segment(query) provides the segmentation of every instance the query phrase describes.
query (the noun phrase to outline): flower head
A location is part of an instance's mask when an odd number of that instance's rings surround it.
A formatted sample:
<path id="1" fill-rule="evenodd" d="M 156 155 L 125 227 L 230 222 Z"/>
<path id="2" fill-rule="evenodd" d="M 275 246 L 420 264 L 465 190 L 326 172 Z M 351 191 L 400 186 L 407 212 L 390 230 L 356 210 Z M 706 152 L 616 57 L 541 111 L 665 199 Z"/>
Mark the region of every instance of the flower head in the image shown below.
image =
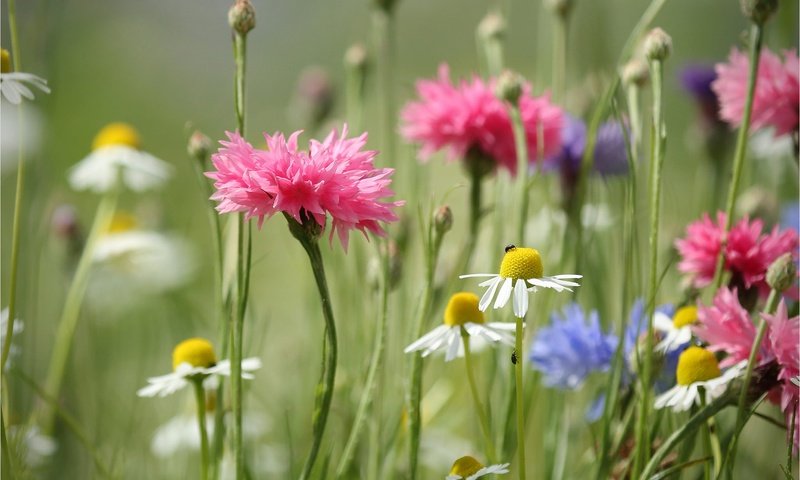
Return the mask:
<path id="1" fill-rule="evenodd" d="M 140 149 L 141 140 L 138 133 L 132 126 L 122 123 L 111 123 L 99 131 L 92 144 L 93 152 L 72 167 L 69 174 L 69 183 L 75 190 L 91 190 L 98 193 L 106 192 L 122 186 L 138 192 L 157 188 L 163 185 L 170 178 L 172 169 L 170 165 Z"/>
<path id="2" fill-rule="evenodd" d="M 0 70 L 0 94 L 9 102 L 16 105 L 21 104 L 22 96 L 30 100 L 34 99 L 33 93 L 26 83 L 40 90 L 45 93 L 49 94 L 50 90 L 47 85 L 47 81 L 33 74 L 13 71 L 10 55 L 7 49 L 0 49 L 0 58 L 2 66 Z"/>
<path id="3" fill-rule="evenodd" d="M 750 129 L 754 130 L 769 126 L 774 126 L 776 137 L 788 134 L 798 129 L 798 104 L 800 100 L 800 61 L 795 50 L 784 51 L 782 59 L 765 47 L 761 52 L 753 101 Z M 742 121 L 748 82 L 749 60 L 746 54 L 736 49 L 732 49 L 728 63 L 716 64 L 717 79 L 712 83 L 712 88 L 717 95 L 721 106 L 720 113 L 721 118 L 733 126 L 739 126 Z"/>
<path id="4" fill-rule="evenodd" d="M 497 293 L 494 305 L 495 309 L 501 308 L 507 304 L 513 293 L 513 308 L 515 316 L 523 319 L 527 312 L 529 300 L 527 295 L 531 292 L 535 292 L 540 288 L 551 288 L 559 292 L 566 291 L 572 291 L 570 287 L 580 286 L 572 280 L 583 278 L 581 275 L 569 274 L 556 275 L 551 277 L 543 275 L 543 267 L 540 254 L 536 249 L 508 245 L 505 249 L 505 254 L 501 262 L 499 274 L 471 274 L 461 275 L 460 278 L 481 277 L 491 277 L 478 285 L 487 288 L 479 303 L 480 311 L 486 311 Z"/>
<path id="5" fill-rule="evenodd" d="M 436 151 L 445 149 L 450 160 L 465 159 L 470 151 L 476 151 L 512 173 L 516 172 L 516 152 L 512 127 L 507 107 L 494 93 L 496 80 L 484 81 L 475 75 L 471 81 L 463 80 L 457 84 L 451 83 L 448 66 L 444 64 L 439 67 L 439 75 L 437 80 L 420 80 L 417 84 L 417 92 L 420 99 L 405 106 L 401 114 L 402 122 L 401 133 L 407 140 L 421 144 L 420 158 L 425 161 Z M 547 96 L 532 97 L 530 85 L 524 84 L 518 101 L 529 153 L 533 161 L 541 151 L 546 157 L 554 153 L 560 143 L 560 133 L 562 122 L 562 113 L 559 108 L 551 104 Z"/>
<path id="6" fill-rule="evenodd" d="M 711 306 L 701 306 L 698 310 L 698 324 L 692 327 L 693 333 L 702 340 L 708 343 L 708 350 L 715 352 L 724 352 L 728 355 L 721 363 L 723 368 L 748 358 L 756 332 L 755 327 L 748 313 L 740 304 L 737 295 L 736 289 L 731 290 L 723 286 L 717 293 Z"/>
<path id="7" fill-rule="evenodd" d="M 800 430 L 798 430 L 800 413 L 798 405 L 800 401 L 800 382 L 797 381 L 800 374 L 800 316 L 789 317 L 785 302 L 781 301 L 774 315 L 762 314 L 764 318 L 768 323 L 769 329 L 767 339 L 767 347 L 777 362 L 780 368 L 778 378 L 781 382 L 780 387 L 780 406 L 785 415 L 788 431 L 792 430 L 791 420 L 794 415 L 794 443 L 796 452 L 800 438 Z"/>
<path id="8" fill-rule="evenodd" d="M 691 327 L 697 320 L 697 306 L 693 305 L 688 305 L 678 309 L 675 314 L 671 319 L 667 316 L 659 312 L 654 315 L 654 326 L 655 330 L 661 333 L 664 337 L 656 346 L 656 350 L 666 352 L 675 350 L 684 346 L 690 341 L 692 336 Z"/>
<path id="9" fill-rule="evenodd" d="M 588 375 L 595 371 L 607 371 L 619 341 L 613 333 L 602 332 L 597 311 L 592 311 L 587 319 L 581 307 L 574 302 L 564 307 L 562 314 L 556 313 L 551 314 L 551 325 L 538 330 L 531 347 L 530 358 L 535 368 L 543 373 L 543 381 L 546 386 L 564 389 L 575 389 L 580 387 Z"/>
<path id="10" fill-rule="evenodd" d="M 331 219 L 330 239 L 336 233 L 346 249 L 350 230 L 355 229 L 383 236 L 385 232 L 379 222 L 393 222 L 399 217 L 392 210 L 405 202 L 385 202 L 380 199 L 394 195 L 389 187 L 393 170 L 387 168 L 379 169 L 374 167 L 373 160 L 377 152 L 361 150 L 366 145 L 367 133 L 348 140 L 346 125 L 339 137 L 334 129 L 322 142 L 312 140 L 308 151 L 298 150 L 297 138 L 301 132 L 295 132 L 287 139 L 280 132 L 272 136 L 265 134 L 268 150 L 256 150 L 237 133 L 227 133 L 229 140 L 220 142 L 223 146 L 212 158 L 215 170 L 206 174 L 215 181 L 216 192 L 211 198 L 220 202 L 216 209 L 221 213 L 245 212 L 247 218 L 258 217 L 260 226 L 266 218 L 281 211 L 301 223 L 312 220 L 324 228 L 329 214 Z"/>
<path id="11" fill-rule="evenodd" d="M 474 480 L 487 475 L 508 473 L 509 463 L 492 465 L 487 467 L 482 464 L 476 459 L 470 456 L 465 456 L 458 459 L 454 462 L 449 474 L 445 480 Z"/>

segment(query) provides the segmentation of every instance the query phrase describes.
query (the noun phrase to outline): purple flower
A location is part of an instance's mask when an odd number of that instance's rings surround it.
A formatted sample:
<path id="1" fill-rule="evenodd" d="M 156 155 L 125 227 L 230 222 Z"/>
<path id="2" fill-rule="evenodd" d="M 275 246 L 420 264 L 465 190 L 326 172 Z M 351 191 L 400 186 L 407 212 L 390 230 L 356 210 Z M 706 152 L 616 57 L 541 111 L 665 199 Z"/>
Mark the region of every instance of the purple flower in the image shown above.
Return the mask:
<path id="1" fill-rule="evenodd" d="M 701 102 L 710 102 L 717 103 L 717 98 L 711 87 L 712 82 L 717 78 L 713 65 L 695 64 L 693 65 L 688 65 L 681 70 L 680 75 L 680 80 L 681 86 L 697 100 Z"/>

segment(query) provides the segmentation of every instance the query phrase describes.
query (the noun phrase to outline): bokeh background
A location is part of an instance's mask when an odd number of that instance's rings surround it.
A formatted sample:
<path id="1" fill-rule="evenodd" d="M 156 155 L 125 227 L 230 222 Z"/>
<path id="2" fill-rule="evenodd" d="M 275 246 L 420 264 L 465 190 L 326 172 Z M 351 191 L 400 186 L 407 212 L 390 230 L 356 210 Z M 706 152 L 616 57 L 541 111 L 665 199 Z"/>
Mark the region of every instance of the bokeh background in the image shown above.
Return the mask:
<path id="1" fill-rule="evenodd" d="M 87 229 L 99 198 L 70 190 L 65 178 L 69 167 L 88 154 L 93 136 L 105 123 L 124 120 L 139 129 L 146 150 L 172 164 L 175 174 L 167 189 L 155 194 L 123 196 L 121 207 L 135 214 L 143 225 L 184 236 L 197 263 L 193 280 L 184 288 L 139 299 L 122 287 L 93 300 L 91 289 L 78 330 L 61 402 L 80 421 L 98 452 L 126 478 L 169 478 L 196 471 L 194 452 L 164 460 L 151 453 L 150 441 L 155 428 L 179 412 L 192 412 L 188 394 L 161 399 L 139 399 L 134 394 L 148 376 L 168 371 L 172 346 L 188 336 L 205 336 L 219 343 L 213 299 L 211 240 L 204 199 L 186 152 L 187 137 L 196 128 L 216 140 L 234 128 L 232 44 L 225 1 L 26 0 L 17 5 L 23 70 L 46 77 L 53 92 L 26 104 L 24 131 L 34 139 L 26 149 L 27 175 L 19 311 L 26 328 L 17 341 L 22 351 L 14 366 L 36 380 L 44 378 L 70 270 L 64 245 L 51 231 L 51 217 L 58 204 L 73 204 Z M 268 427 L 251 444 L 250 456 L 268 465 L 254 478 L 289 478 L 297 473 L 310 437 L 310 412 L 321 352 L 322 320 L 307 261 L 279 217 L 254 234 L 254 264 L 245 356 L 261 356 L 265 366 L 249 386 L 248 409 L 263 416 Z M 261 133 L 305 128 L 291 114 L 292 99 L 300 72 L 313 64 L 327 70 L 336 92 L 329 125 L 340 125 L 344 115 L 344 51 L 355 42 L 364 42 L 372 56 L 371 4 L 365 0 L 254 1 L 258 24 L 248 38 L 247 138 L 258 143 Z M 675 47 L 666 67 L 666 118 L 669 131 L 662 240 L 665 251 L 686 225 L 708 208 L 710 170 L 696 139 L 696 108 L 680 88 L 676 75 L 685 64 L 723 61 L 733 45 L 740 45 L 747 25 L 737 1 L 671 0 L 654 22 L 672 35 Z M 495 3 L 470 0 L 400 0 L 396 10 L 396 96 L 399 106 L 414 97 L 414 80 L 434 76 L 440 62 L 449 62 L 453 78 L 479 71 L 474 28 Z M 378 308 L 367 267 L 375 246 L 353 236 L 351 253 L 325 246 L 343 351 L 326 448 L 335 459 L 347 434 L 366 371 Z M 583 116 L 612 76 L 619 49 L 648 2 L 630 0 L 576 1 L 569 41 L 567 110 Z M 385 478 L 399 478 L 405 461 L 401 411 L 407 363 L 401 348 L 408 343 L 422 278 L 416 218 L 407 223 L 413 246 L 405 259 L 403 287 L 392 296 L 382 415 L 376 418 L 387 453 Z M 441 478 L 461 449 L 481 446 L 459 362 L 444 366 L 434 359 L 425 380 L 442 404 L 424 434 L 444 452 L 443 458 L 432 445 L 423 478 Z M 551 16 L 538 1 L 505 1 L 500 3 L 507 16 L 506 64 L 530 78 L 537 93 L 548 89 L 551 76 Z M 559 421 L 570 447 L 562 478 L 580 478 L 590 469 L 592 436 L 582 414 L 599 385 L 589 385 L 581 392 L 543 392 L 531 423 L 532 432 Z M 401 144 L 394 159 L 380 156 L 378 163 L 399 169 L 394 186 L 409 216 L 442 200 L 446 192 L 467 181 L 459 166 L 435 158 L 414 178 L 401 172 L 415 163 L 414 148 Z M 591 244 L 588 256 L 595 272 L 606 271 L 615 281 L 587 277 L 577 299 L 600 312 L 605 324 L 619 323 L 618 228 L 612 228 Z M 741 449 L 741 478 L 779 478 L 776 464 L 784 459 L 783 432 L 763 423 L 751 422 Z M 7 280 L 16 157 L 13 149 L 18 124 L 16 107 L 2 103 L 2 279 Z M 92 478 L 91 457 L 63 426 L 58 432 L 59 448 L 50 466 L 37 472 L 43 478 Z M 785 0 L 767 30 L 766 44 L 774 50 L 797 47 L 798 3 Z M 779 161 L 762 170 L 749 162 L 745 179 L 796 200 L 797 177 Z M 560 439 L 547 437 L 532 443 L 533 478 L 560 478 L 553 455 Z M 382 140 L 375 75 L 368 77 L 365 128 L 375 149 Z M 24 423 L 37 399 L 30 388 L 19 382 L 11 393 L 11 424 Z M 450 240 L 460 242 L 466 227 L 466 189 L 459 187 L 446 196 L 457 218 Z M 543 180 L 533 209 L 557 206 L 555 178 Z M 612 183 L 592 185 L 590 200 L 620 202 L 621 187 Z M 666 302 L 681 289 L 675 270 L 666 277 L 661 295 Z M 479 253 L 475 271 L 492 270 L 498 252 Z M 2 48 L 10 48 L 4 1 L 2 27 Z M 553 420 L 550 408 L 566 398 L 569 407 Z M 557 246 L 540 246 L 546 257 L 555 260 Z M 612 206 L 612 217 L 621 218 L 621 209 Z M 546 310 L 535 313 L 543 321 Z"/>

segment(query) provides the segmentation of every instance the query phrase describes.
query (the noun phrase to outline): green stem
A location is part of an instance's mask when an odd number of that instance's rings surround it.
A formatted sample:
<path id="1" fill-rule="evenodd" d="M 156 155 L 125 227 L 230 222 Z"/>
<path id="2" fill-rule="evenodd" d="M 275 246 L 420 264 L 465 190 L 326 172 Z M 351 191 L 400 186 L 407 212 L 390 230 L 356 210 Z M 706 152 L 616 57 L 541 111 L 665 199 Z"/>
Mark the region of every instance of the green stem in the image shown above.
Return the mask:
<path id="1" fill-rule="evenodd" d="M 509 110 L 513 128 L 517 158 L 517 164 L 516 175 L 519 215 L 517 234 L 519 245 L 525 245 L 525 230 L 528 213 L 528 156 L 526 134 L 522 121 L 518 103 L 509 106 Z"/>
<path id="2" fill-rule="evenodd" d="M 653 367 L 653 345 L 654 341 L 653 318 L 655 311 L 655 300 L 658 287 L 658 248 L 661 193 L 661 178 L 666 142 L 666 129 L 662 108 L 662 96 L 663 64 L 661 60 L 655 59 L 650 62 L 653 98 L 652 154 L 650 168 L 650 233 L 649 238 L 650 260 L 647 313 L 648 323 L 643 373 L 641 379 L 641 394 L 636 429 L 636 455 L 634 460 L 633 477 L 637 476 L 650 454 L 650 436 L 648 427 L 651 383 Z"/>
<path id="3" fill-rule="evenodd" d="M 558 104 L 563 103 L 566 89 L 566 60 L 567 52 L 569 11 L 556 13 L 554 25 L 553 50 L 553 75 L 552 82 L 553 101 Z"/>
<path id="4" fill-rule="evenodd" d="M 725 232 L 729 232 L 733 221 L 733 213 L 739 189 L 747 147 L 754 95 L 757 79 L 757 74 L 763 37 L 763 24 L 753 23 L 750 30 L 749 59 L 749 68 L 747 90 L 741 124 L 739 128 L 733 162 L 733 169 L 726 206 Z M 724 240 L 718 255 L 712 291 L 716 291 L 722 283 L 723 269 L 725 260 L 724 255 L 726 240 Z"/>
<path id="5" fill-rule="evenodd" d="M 200 437 L 201 455 L 201 480 L 206 480 L 210 477 L 208 476 L 209 462 L 209 445 L 206 427 L 206 411 L 205 392 L 202 379 L 199 378 L 192 381 L 194 389 L 197 409 L 197 418 Z"/>
<path id="6" fill-rule="evenodd" d="M 713 416 L 706 421 L 702 431 L 704 446 L 707 455 L 711 455 L 713 449 L 712 444 L 710 426 L 708 422 L 713 421 Z M 710 463 L 706 462 L 703 469 L 703 478 L 706 480 L 711 480 L 712 476 Z M 699 395 L 701 404 L 700 405 L 701 409 L 706 407 L 707 405 L 705 390 L 703 387 L 699 387 Z"/>
<path id="7" fill-rule="evenodd" d="M 496 456 L 491 434 L 489 420 L 481 400 L 474 377 L 470 347 L 470 337 L 466 330 L 461 326 L 461 335 L 464 348 L 465 362 L 465 366 L 471 393 L 473 398 L 480 422 L 480 426 L 484 437 L 487 451 L 486 451 L 489 465 L 496 462 Z"/>
<path id="8" fill-rule="evenodd" d="M 394 161 L 395 149 L 395 139 L 394 58 L 395 49 L 394 42 L 394 16 L 392 12 L 378 7 L 374 13 L 374 25 L 378 55 L 378 73 L 383 101 L 383 154 Z"/>
<path id="9" fill-rule="evenodd" d="M 517 420 L 517 450 L 519 457 L 519 462 L 518 471 L 520 480 L 526 480 L 525 443 L 525 425 L 524 414 L 523 391 L 523 368 L 524 360 L 523 343 L 524 329 L 523 318 L 516 318 L 515 346 L 515 350 L 518 360 L 514 365 L 515 377 L 515 389 Z"/>
<path id="10" fill-rule="evenodd" d="M 87 286 L 93 260 L 93 254 L 98 240 L 102 234 L 107 231 L 115 210 L 118 194 L 116 189 L 105 194 L 99 205 L 87 240 L 77 265 L 76 270 L 68 291 L 56 334 L 56 338 L 45 384 L 45 391 L 54 398 L 58 398 L 69 357 L 74 336 Z M 48 409 L 41 419 L 41 426 L 44 434 L 52 435 L 56 412 L 52 409 Z"/>
<path id="11" fill-rule="evenodd" d="M 4 478 L 16 478 L 16 472 L 11 460 L 12 456 L 9 452 L 9 444 L 7 438 L 5 423 L 5 412 L 0 411 L 0 442 L 3 442 L 0 446 L 0 475 Z"/>
<path id="12" fill-rule="evenodd" d="M 626 89 L 628 112 L 631 128 L 631 150 L 637 159 L 641 151 L 642 125 L 639 102 L 639 86 L 632 82 Z"/>
<path id="13" fill-rule="evenodd" d="M 346 72 L 346 115 L 350 128 L 353 133 L 361 132 L 364 107 L 364 96 L 366 81 L 366 67 L 363 65 L 356 66 L 352 65 L 347 65 Z"/>

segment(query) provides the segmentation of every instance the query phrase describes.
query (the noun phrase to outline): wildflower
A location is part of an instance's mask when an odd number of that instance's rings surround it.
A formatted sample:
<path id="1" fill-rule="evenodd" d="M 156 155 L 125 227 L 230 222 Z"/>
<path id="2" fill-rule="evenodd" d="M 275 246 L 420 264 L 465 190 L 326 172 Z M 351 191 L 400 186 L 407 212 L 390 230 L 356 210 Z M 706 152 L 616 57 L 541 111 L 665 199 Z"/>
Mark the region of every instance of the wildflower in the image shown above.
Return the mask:
<path id="1" fill-rule="evenodd" d="M 750 129 L 755 130 L 770 126 L 774 127 L 776 137 L 796 132 L 798 128 L 798 104 L 800 100 L 800 83 L 799 79 L 800 63 L 795 50 L 783 51 L 783 60 L 765 47 L 761 52 L 753 101 Z M 727 63 L 716 64 L 717 79 L 712 83 L 712 88 L 719 98 L 720 107 L 720 117 L 731 125 L 737 127 L 741 124 L 746 97 L 749 71 L 749 60 L 746 54 L 736 49 L 732 49 Z"/>
<path id="2" fill-rule="evenodd" d="M 701 114 L 700 117 L 703 122 L 701 125 L 706 128 L 713 128 L 722 123 L 719 117 L 719 104 L 718 99 L 712 88 L 712 83 L 716 80 L 717 76 L 714 66 L 698 64 L 696 65 L 689 65 L 683 68 L 680 74 L 680 82 L 683 89 L 691 95 L 696 102 Z"/>
<path id="3" fill-rule="evenodd" d="M 489 342 L 501 342 L 513 347 L 514 343 L 513 335 L 506 332 L 515 330 L 515 324 L 511 323 L 495 322 L 485 323 L 484 312 L 478 309 L 478 296 L 469 292 L 458 292 L 451 297 L 445 310 L 443 323 L 405 348 L 405 353 L 423 350 L 422 356 L 424 357 L 437 350 L 442 349 L 446 350 L 445 362 L 464 355 L 463 346 L 461 339 L 462 329 L 471 337 L 479 338 Z M 473 349 L 477 345 L 473 344 Z"/>
<path id="4" fill-rule="evenodd" d="M 785 302 L 781 301 L 774 315 L 762 314 L 769 327 L 767 338 L 767 348 L 775 359 L 780 367 L 778 378 L 781 383 L 780 388 L 780 406 L 786 418 L 787 429 L 790 433 L 792 429 L 791 421 L 794 415 L 794 438 L 795 452 L 800 444 L 800 413 L 798 405 L 800 401 L 800 385 L 797 380 L 800 370 L 800 316 L 789 317 Z"/>
<path id="5" fill-rule="evenodd" d="M 540 255 L 536 249 L 520 247 L 510 245 L 505 248 L 505 254 L 501 263 L 499 274 L 471 274 L 461 275 L 460 278 L 479 277 L 492 277 L 478 285 L 488 288 L 480 300 L 479 309 L 484 312 L 497 294 L 494 304 L 494 309 L 503 308 L 514 293 L 512 303 L 515 316 L 523 318 L 527 312 L 528 306 L 528 292 L 535 292 L 540 288 L 551 288 L 559 292 L 566 291 L 572 291 L 569 287 L 576 287 L 580 285 L 572 280 L 582 278 L 582 275 L 566 274 L 551 276 L 543 276 L 543 267 Z"/>
<path id="6" fill-rule="evenodd" d="M 173 351 L 173 372 L 162 376 L 148 378 L 148 386 L 138 390 L 137 395 L 141 397 L 167 396 L 187 386 L 190 381 L 202 381 L 219 376 L 230 376 L 231 372 L 230 360 L 217 361 L 212 345 L 208 340 L 201 338 L 190 338 L 178 344 Z M 252 357 L 242 360 L 242 378 L 253 379 L 252 372 L 259 369 L 261 365 L 260 359 Z"/>
<path id="7" fill-rule="evenodd" d="M 162 458 L 170 457 L 182 451 L 199 451 L 201 443 L 200 431 L 196 414 L 192 413 L 176 415 L 162 425 L 158 427 L 153 436 L 150 447 L 153 454 Z M 261 415 L 246 412 L 243 424 L 243 435 L 249 439 L 257 439 L 268 429 L 269 425 L 268 419 Z M 214 435 L 214 405 L 210 405 L 212 409 L 206 412 L 206 430 L 210 438 Z M 229 412 L 225 417 L 226 425 L 232 418 Z"/>
<path id="8" fill-rule="evenodd" d="M 672 351 L 683 346 L 691 340 L 692 333 L 691 328 L 698 318 L 698 308 L 694 305 L 690 305 L 679 308 L 672 319 L 662 313 L 656 312 L 653 319 L 654 325 L 654 329 L 662 333 L 664 337 L 655 347 L 657 351 L 665 352 Z"/>
<path id="9" fill-rule="evenodd" d="M 708 350 L 715 352 L 724 352 L 728 355 L 721 363 L 721 367 L 726 367 L 748 358 L 756 334 L 756 330 L 747 311 L 743 308 L 739 302 L 736 289 L 721 287 L 713 299 L 713 305 L 707 307 L 701 306 L 698 310 L 698 324 L 692 327 L 694 334 L 703 341 L 708 343 Z M 763 357 L 763 349 L 760 357 Z"/>
<path id="10" fill-rule="evenodd" d="M 133 191 L 140 192 L 161 187 L 169 178 L 172 170 L 170 165 L 140 149 L 141 140 L 138 133 L 132 126 L 122 123 L 112 123 L 102 128 L 94 139 L 91 153 L 72 168 L 69 174 L 69 183 L 75 190 L 91 190 L 98 193 L 108 192 L 123 185 Z"/>
<path id="11" fill-rule="evenodd" d="M 619 339 L 612 333 L 604 333 L 601 328 L 597 311 L 592 311 L 587 319 L 578 303 L 571 303 L 564 307 L 562 315 L 554 312 L 551 316 L 551 325 L 538 330 L 531 347 L 530 359 L 535 369 L 543 373 L 543 381 L 546 386 L 564 389 L 578 389 L 588 375 L 595 371 L 606 371 L 610 366 Z"/>
<path id="12" fill-rule="evenodd" d="M 643 300 L 639 299 L 634 303 L 629 316 L 629 321 L 623 336 L 624 340 L 622 348 L 627 367 L 623 372 L 623 384 L 628 384 L 639 369 L 643 357 L 642 346 L 647 344 L 642 341 L 646 338 L 648 325 L 648 317 Z M 677 365 L 679 356 L 689 344 L 683 344 L 671 350 L 660 350 L 656 349 L 659 373 L 655 384 L 656 391 L 663 391 L 671 387 L 675 380 L 675 369 Z M 674 315 L 674 310 L 671 304 L 663 304 L 655 308 L 653 316 L 655 334 L 663 335 L 655 326 L 669 321 Z"/>
<path id="13" fill-rule="evenodd" d="M 470 456 L 465 456 L 456 460 L 451 468 L 450 473 L 445 480 L 474 480 L 488 475 L 497 474 L 504 474 L 509 472 L 508 468 L 510 463 L 492 465 L 487 467 L 482 464 L 476 459 Z"/>
<path id="14" fill-rule="evenodd" d="M 655 408 L 671 407 L 676 412 L 688 410 L 693 404 L 707 403 L 722 395 L 731 381 L 742 374 L 746 365 L 746 361 L 740 362 L 730 368 L 723 373 L 714 355 L 711 351 L 695 346 L 690 346 L 680 356 L 676 371 L 677 385 L 655 399 Z"/>
<path id="15" fill-rule="evenodd" d="M 434 152 L 445 149 L 450 160 L 460 159 L 465 160 L 472 155 L 487 159 L 492 166 L 505 168 L 513 175 L 516 171 L 516 152 L 511 122 L 507 107 L 494 94 L 497 81 L 493 79 L 486 82 L 476 76 L 470 81 L 461 81 L 457 86 L 450 82 L 448 65 L 442 64 L 439 68 L 439 75 L 437 80 L 422 80 L 417 83 L 417 92 L 420 99 L 405 106 L 401 114 L 402 122 L 401 133 L 409 141 L 422 144 L 419 153 L 420 160 L 427 160 Z M 519 106 L 526 135 L 527 146 L 531 161 L 537 158 L 540 152 L 546 157 L 554 153 L 558 147 L 562 122 L 562 114 L 559 108 L 551 104 L 547 96 L 532 97 L 530 85 L 525 84 L 522 88 Z"/>
<path id="16" fill-rule="evenodd" d="M 727 237 L 724 254 L 725 260 L 725 269 L 735 274 L 746 288 L 756 287 L 762 292 L 768 289 L 765 280 L 766 270 L 775 259 L 786 252 L 796 253 L 798 242 L 798 233 L 792 229 L 780 230 L 776 226 L 770 233 L 762 234 L 763 224 L 761 220 L 750 221 L 745 218 L 733 226 Z M 706 213 L 701 220 L 688 224 L 685 238 L 674 242 L 682 258 L 678 266 L 679 271 L 690 274 L 693 286 L 701 288 L 711 284 L 715 272 L 717 257 L 725 237 L 724 227 L 726 218 L 724 213 L 718 212 L 716 224 Z"/>
<path id="17" fill-rule="evenodd" d="M 30 100 L 34 99 L 33 93 L 26 83 L 49 95 L 50 90 L 45 79 L 29 73 L 17 72 L 13 71 L 9 52 L 5 49 L 0 49 L 0 58 L 2 65 L 0 69 L 0 92 L 4 98 L 12 104 L 19 105 L 24 97 Z"/>
<path id="18" fill-rule="evenodd" d="M 785 203 L 781 209 L 781 219 L 780 224 L 783 229 L 789 230 L 793 230 L 796 232 L 800 232 L 800 202 L 794 201 L 792 202 Z"/>
<path id="19" fill-rule="evenodd" d="M 672 41 L 671 36 L 666 33 L 663 29 L 657 27 L 650 30 L 644 39 L 643 48 L 644 53 L 648 60 L 663 61 L 669 56 L 672 50 Z"/>
<path id="20" fill-rule="evenodd" d="M 211 198 L 219 202 L 217 209 L 220 213 L 245 212 L 246 218 L 257 217 L 261 226 L 265 218 L 282 211 L 300 223 L 310 219 L 324 229 L 329 214 L 332 219 L 330 234 L 331 242 L 335 231 L 346 250 L 350 230 L 357 229 L 366 235 L 368 231 L 381 236 L 386 234 L 378 222 L 391 222 L 399 219 L 392 210 L 405 202 L 384 202 L 379 199 L 393 195 L 389 188 L 392 169 L 374 167 L 373 160 L 377 152 L 360 150 L 366 145 L 367 133 L 348 140 L 346 124 L 340 137 L 334 129 L 322 143 L 312 139 L 309 151 L 298 151 L 297 141 L 300 131 L 294 133 L 287 139 L 280 132 L 272 136 L 265 134 L 268 150 L 256 150 L 237 133 L 227 133 L 229 140 L 220 142 L 223 146 L 211 159 L 216 170 L 205 174 L 214 180 L 216 191 Z"/>

